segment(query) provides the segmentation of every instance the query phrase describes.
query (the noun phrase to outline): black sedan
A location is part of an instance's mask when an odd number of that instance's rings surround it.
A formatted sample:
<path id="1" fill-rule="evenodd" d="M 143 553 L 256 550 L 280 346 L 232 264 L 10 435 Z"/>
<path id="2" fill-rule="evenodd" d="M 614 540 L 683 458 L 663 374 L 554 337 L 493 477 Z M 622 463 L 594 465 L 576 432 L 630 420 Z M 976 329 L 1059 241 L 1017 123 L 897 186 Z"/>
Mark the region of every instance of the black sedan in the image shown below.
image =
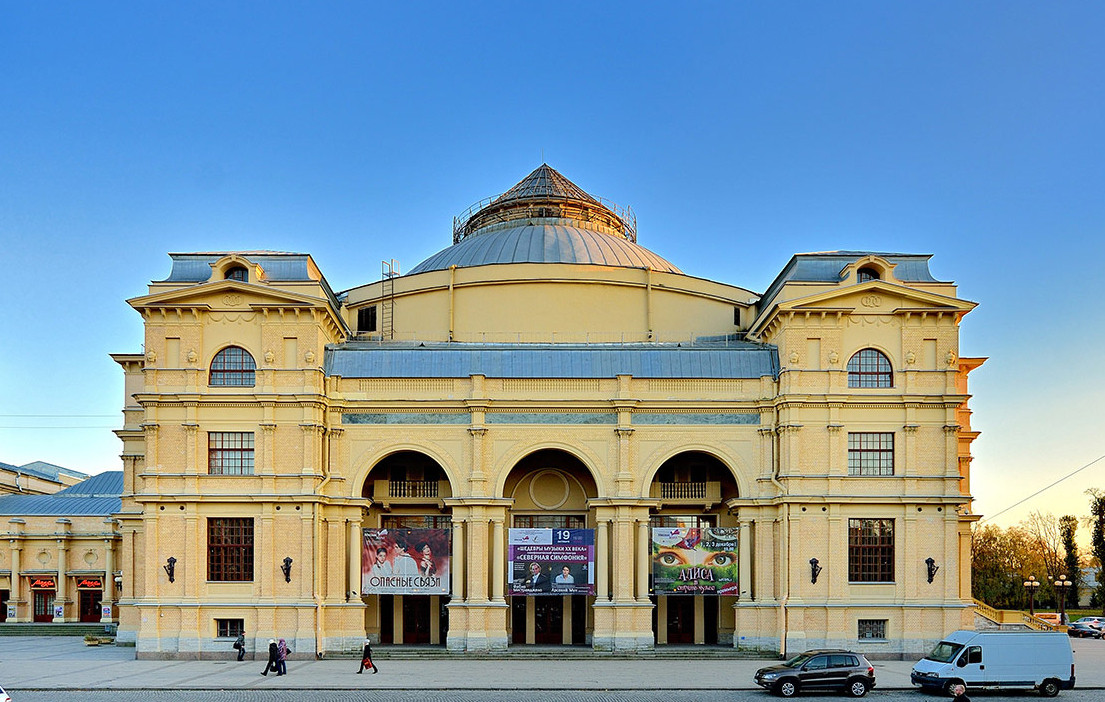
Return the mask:
<path id="1" fill-rule="evenodd" d="M 1086 624 L 1074 623 L 1069 626 L 1067 632 L 1069 637 L 1086 638 L 1092 638 L 1101 639 L 1105 634 L 1100 630 L 1092 627 Z"/>

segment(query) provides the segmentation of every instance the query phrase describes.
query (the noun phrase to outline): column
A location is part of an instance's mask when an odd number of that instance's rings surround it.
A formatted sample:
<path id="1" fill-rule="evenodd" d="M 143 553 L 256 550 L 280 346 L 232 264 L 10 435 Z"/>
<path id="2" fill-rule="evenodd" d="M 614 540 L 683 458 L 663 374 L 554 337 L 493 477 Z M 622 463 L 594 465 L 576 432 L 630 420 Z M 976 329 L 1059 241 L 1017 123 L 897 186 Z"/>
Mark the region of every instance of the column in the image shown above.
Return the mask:
<path id="1" fill-rule="evenodd" d="M 72 607 L 66 606 L 71 603 L 68 596 L 67 559 L 70 520 L 65 518 L 57 519 L 58 528 L 57 532 L 58 562 L 57 587 L 55 601 L 55 607 L 59 605 L 67 608 L 61 618 L 62 622 L 69 620 L 73 617 L 67 616 L 72 613 Z"/>
<path id="2" fill-rule="evenodd" d="M 492 600 L 496 602 L 504 602 L 505 563 L 504 542 L 504 521 L 502 517 L 497 517 L 492 520 L 493 527 L 492 532 L 492 556 L 493 560 L 492 569 Z"/>
<path id="3" fill-rule="evenodd" d="M 471 586 L 468 599 L 469 602 L 485 603 L 488 599 L 487 594 L 487 543 L 489 536 L 488 522 L 480 517 L 469 522 L 469 539 L 466 545 L 473 548 L 473 558 L 469 559 L 470 569 L 468 582 Z"/>
<path id="4" fill-rule="evenodd" d="M 106 612 L 102 609 L 101 623 L 109 623 L 114 621 L 116 613 L 114 608 L 115 594 L 114 567 L 114 539 L 109 537 L 104 539 L 105 548 L 104 553 L 105 572 L 103 584 L 101 608 L 105 606 L 112 608 Z M 110 525 L 114 524 L 112 519 L 104 519 L 105 524 Z M 113 526 L 108 526 L 109 530 Z"/>
<path id="5" fill-rule="evenodd" d="M 361 519 L 348 519 L 348 526 L 348 600 L 359 600 L 361 588 L 363 540 L 361 528 Z"/>
<path id="6" fill-rule="evenodd" d="M 453 523 L 451 566 L 452 578 L 451 594 L 454 601 L 460 602 L 465 600 L 466 589 L 465 584 L 464 531 L 464 521 L 457 521 Z"/>
<path id="7" fill-rule="evenodd" d="M 636 596 L 639 601 L 648 601 L 648 579 L 651 560 L 650 556 L 649 521 L 638 521 L 637 556 L 637 589 Z"/>
<path id="8" fill-rule="evenodd" d="M 601 601 L 609 601 L 608 573 L 609 565 L 609 537 L 608 533 L 609 525 L 607 521 L 603 520 L 597 523 L 596 568 L 596 600 Z"/>
<path id="9" fill-rule="evenodd" d="M 11 537 L 9 541 L 10 551 L 11 577 L 11 586 L 9 604 L 14 605 L 16 609 L 16 617 L 9 616 L 7 621 L 30 621 L 30 617 L 25 618 L 19 615 L 20 605 L 24 604 L 21 569 L 22 532 L 25 521 L 18 518 L 9 519 Z"/>
<path id="10" fill-rule="evenodd" d="M 749 520 L 743 518 L 739 523 L 739 587 L 738 598 L 742 600 L 754 600 L 752 590 L 752 565 L 753 561 L 751 531 L 751 524 Z"/>

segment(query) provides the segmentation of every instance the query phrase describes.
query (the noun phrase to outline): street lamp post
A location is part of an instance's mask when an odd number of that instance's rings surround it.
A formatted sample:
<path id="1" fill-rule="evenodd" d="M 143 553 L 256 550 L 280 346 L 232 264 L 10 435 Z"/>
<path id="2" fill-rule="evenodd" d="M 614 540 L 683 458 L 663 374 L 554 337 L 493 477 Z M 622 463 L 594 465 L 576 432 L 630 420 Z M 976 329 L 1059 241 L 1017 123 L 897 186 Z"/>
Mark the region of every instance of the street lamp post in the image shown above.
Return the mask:
<path id="1" fill-rule="evenodd" d="M 1066 592 L 1072 587 L 1073 582 L 1067 579 L 1067 575 L 1063 574 L 1057 579 L 1052 582 L 1053 586 L 1058 594 L 1059 602 L 1060 624 L 1066 624 L 1065 609 L 1065 602 Z"/>
<path id="2" fill-rule="evenodd" d="M 1029 599 L 1030 615 L 1034 616 L 1034 602 L 1035 594 L 1041 584 L 1035 577 L 1030 575 L 1027 580 L 1023 582 L 1023 586 L 1027 591 Z"/>

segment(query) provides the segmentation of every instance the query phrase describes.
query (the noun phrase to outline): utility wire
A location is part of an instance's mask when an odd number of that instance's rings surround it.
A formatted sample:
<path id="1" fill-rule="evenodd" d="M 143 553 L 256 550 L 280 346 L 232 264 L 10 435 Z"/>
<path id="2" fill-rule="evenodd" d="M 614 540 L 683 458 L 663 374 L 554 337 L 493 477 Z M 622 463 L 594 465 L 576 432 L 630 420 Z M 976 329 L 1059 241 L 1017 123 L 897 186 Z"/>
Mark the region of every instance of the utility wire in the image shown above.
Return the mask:
<path id="1" fill-rule="evenodd" d="M 992 515 L 980 519 L 978 523 L 993 519 L 1035 497 L 1084 470 L 1105 459 L 1105 454 L 1064 476 L 1052 483 L 1026 497 L 1012 505 Z"/>

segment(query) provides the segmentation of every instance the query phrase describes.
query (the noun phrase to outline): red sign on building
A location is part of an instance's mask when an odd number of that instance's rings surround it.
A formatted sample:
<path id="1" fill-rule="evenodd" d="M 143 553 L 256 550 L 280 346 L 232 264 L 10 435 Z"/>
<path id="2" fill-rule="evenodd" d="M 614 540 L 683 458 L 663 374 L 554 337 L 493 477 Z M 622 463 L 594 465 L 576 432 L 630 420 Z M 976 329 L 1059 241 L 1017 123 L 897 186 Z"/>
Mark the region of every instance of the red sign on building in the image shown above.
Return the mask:
<path id="1" fill-rule="evenodd" d="M 94 577 L 79 578 L 76 584 L 77 588 L 96 589 L 102 589 L 102 579 Z"/>
<path id="2" fill-rule="evenodd" d="M 56 583 L 54 579 L 49 577 L 36 577 L 31 579 L 30 586 L 33 589 L 56 589 Z"/>

